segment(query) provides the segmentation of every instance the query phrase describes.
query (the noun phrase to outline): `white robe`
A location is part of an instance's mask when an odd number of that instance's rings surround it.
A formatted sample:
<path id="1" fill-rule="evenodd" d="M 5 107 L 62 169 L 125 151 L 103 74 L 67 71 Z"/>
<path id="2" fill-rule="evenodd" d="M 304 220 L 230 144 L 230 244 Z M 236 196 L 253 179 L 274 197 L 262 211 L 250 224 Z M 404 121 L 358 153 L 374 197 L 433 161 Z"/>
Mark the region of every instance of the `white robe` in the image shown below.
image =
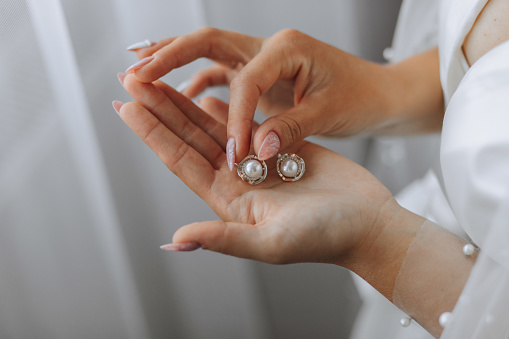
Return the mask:
<path id="1" fill-rule="evenodd" d="M 444 0 L 440 2 L 439 14 L 440 28 L 439 32 L 440 70 L 442 86 L 447 107 L 443 127 L 439 163 L 422 179 L 412 184 L 399 195 L 398 200 L 403 206 L 434 221 L 452 232 L 472 239 L 482 250 L 467 284 L 453 313 L 453 319 L 446 327 L 441 338 L 508 338 L 509 326 L 506 318 L 509 311 L 509 134 L 506 129 L 509 122 L 509 42 L 504 43 L 485 54 L 469 69 L 461 48 L 476 19 L 488 0 Z M 380 337 L 392 332 L 392 338 L 430 338 L 417 324 L 405 329 L 395 330 L 396 323 L 377 326 L 374 313 L 370 318 L 360 319 L 359 323 L 371 327 L 371 333 L 378 333 Z M 419 10 L 419 5 L 406 0 L 399 22 L 405 22 Z M 399 314 L 379 300 L 375 308 L 385 310 L 382 319 L 389 320 Z M 405 12 L 405 6 L 414 10 Z"/>
<path id="2" fill-rule="evenodd" d="M 468 69 L 461 47 L 475 20 L 487 1 L 445 1 L 442 7 L 440 47 L 441 77 L 445 97 L 448 103 L 443 125 L 441 149 L 441 166 L 445 191 L 458 222 L 473 241 L 481 247 L 481 253 L 453 313 L 452 320 L 444 330 L 441 338 L 509 338 L 509 324 L 506 319 L 509 312 L 509 134 L 506 127 L 509 123 L 509 41 L 504 42 L 486 53 Z"/>

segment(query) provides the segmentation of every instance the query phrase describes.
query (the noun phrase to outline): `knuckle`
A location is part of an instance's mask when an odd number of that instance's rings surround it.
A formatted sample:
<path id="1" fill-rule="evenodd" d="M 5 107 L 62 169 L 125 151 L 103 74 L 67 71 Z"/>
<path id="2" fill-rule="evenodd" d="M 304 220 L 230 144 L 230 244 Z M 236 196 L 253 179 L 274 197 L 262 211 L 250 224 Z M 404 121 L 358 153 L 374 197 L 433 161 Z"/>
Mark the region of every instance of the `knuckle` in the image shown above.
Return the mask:
<path id="1" fill-rule="evenodd" d="M 275 34 L 275 37 L 284 41 L 293 42 L 298 41 L 301 39 L 304 34 L 299 31 L 295 29 L 291 29 L 287 28 Z"/>
<path id="2" fill-rule="evenodd" d="M 186 119 L 183 124 L 180 128 L 180 133 L 179 137 L 185 142 L 189 142 L 193 138 L 194 134 L 197 130 L 196 126 L 188 119 Z"/>
<path id="3" fill-rule="evenodd" d="M 230 83 L 230 92 L 235 96 L 239 95 L 246 101 L 250 104 L 257 104 L 259 98 L 262 94 L 262 91 L 256 81 L 256 77 L 254 75 L 244 71 L 242 71 L 234 77 Z"/>
<path id="4" fill-rule="evenodd" d="M 146 142 L 149 146 L 153 141 L 157 140 L 156 134 L 158 133 L 158 128 L 160 128 L 160 124 L 161 124 L 158 120 L 154 119 L 146 120 L 143 126 L 141 137 L 142 135 L 142 140 Z"/>
<path id="5" fill-rule="evenodd" d="M 161 161 L 174 173 L 178 176 L 181 172 L 184 167 L 180 165 L 183 163 L 183 160 L 187 155 L 190 149 L 186 144 L 182 142 L 177 145 L 171 152 L 158 152 L 158 155 Z"/>
<path id="6" fill-rule="evenodd" d="M 280 117 L 280 122 L 282 126 L 283 136 L 286 140 L 290 140 L 294 142 L 303 138 L 303 129 L 298 121 L 297 121 L 293 118 L 289 116 L 285 116 L 287 117 Z"/>
<path id="7" fill-rule="evenodd" d="M 280 53 L 280 57 L 286 60 L 296 60 L 303 59 L 309 52 L 309 45 L 304 42 L 308 36 L 301 32 L 297 30 L 293 29 L 284 29 L 273 36 L 267 43 L 267 48 L 271 48 L 274 49 Z"/>
<path id="8" fill-rule="evenodd" d="M 217 36 L 220 30 L 216 28 L 208 26 L 205 26 L 201 28 L 198 30 L 203 36 L 211 38 Z"/>
<path id="9" fill-rule="evenodd" d="M 247 84 L 251 83 L 250 82 L 249 76 L 244 72 L 241 72 L 234 76 L 230 84 L 230 88 L 231 90 L 235 90 L 241 88 Z"/>

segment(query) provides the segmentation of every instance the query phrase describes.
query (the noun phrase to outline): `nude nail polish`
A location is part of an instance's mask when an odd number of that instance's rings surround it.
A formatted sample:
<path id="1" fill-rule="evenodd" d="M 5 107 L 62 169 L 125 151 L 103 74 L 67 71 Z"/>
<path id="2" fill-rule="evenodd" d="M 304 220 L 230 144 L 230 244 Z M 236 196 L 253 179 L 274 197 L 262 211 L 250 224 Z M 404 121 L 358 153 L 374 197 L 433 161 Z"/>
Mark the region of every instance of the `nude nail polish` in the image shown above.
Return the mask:
<path id="1" fill-rule="evenodd" d="M 112 103 L 113 107 L 117 113 L 118 114 L 120 110 L 124 103 L 120 102 L 122 101 L 114 100 Z"/>
<path id="2" fill-rule="evenodd" d="M 228 140 L 226 148 L 226 153 L 228 166 L 231 172 L 233 170 L 233 166 L 235 161 L 235 140 L 233 137 Z"/>
<path id="3" fill-rule="evenodd" d="M 125 73 L 130 74 L 134 73 L 134 71 L 139 69 L 151 62 L 154 58 L 154 56 L 150 56 L 140 60 L 134 64 L 129 67 L 125 72 Z"/>
<path id="4" fill-rule="evenodd" d="M 272 132 L 268 133 L 261 145 L 258 154 L 258 158 L 261 160 L 266 160 L 276 155 L 279 150 L 280 146 L 280 142 L 279 138 L 276 133 Z"/>
<path id="5" fill-rule="evenodd" d="M 124 73 L 118 73 L 117 75 L 118 79 L 121 84 L 122 86 L 123 84 L 124 80 L 126 76 L 126 74 Z"/>
<path id="6" fill-rule="evenodd" d="M 150 47 L 156 44 L 155 42 L 151 42 L 151 41 L 147 39 L 133 44 L 127 47 L 126 49 L 129 51 L 134 51 L 138 49 L 149 47 Z"/>
<path id="7" fill-rule="evenodd" d="M 197 242 L 187 242 L 185 243 L 173 243 L 160 246 L 161 249 L 169 251 L 193 251 L 201 247 L 201 245 Z"/>

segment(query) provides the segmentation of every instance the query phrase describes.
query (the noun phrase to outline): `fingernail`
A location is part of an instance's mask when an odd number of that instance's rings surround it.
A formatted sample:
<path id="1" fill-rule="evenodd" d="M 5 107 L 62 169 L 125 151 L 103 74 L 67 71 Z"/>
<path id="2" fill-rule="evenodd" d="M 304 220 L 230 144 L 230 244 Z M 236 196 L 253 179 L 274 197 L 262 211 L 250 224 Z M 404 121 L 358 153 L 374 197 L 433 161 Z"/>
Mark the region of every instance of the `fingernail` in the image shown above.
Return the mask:
<path id="1" fill-rule="evenodd" d="M 235 160 L 235 140 L 233 137 L 228 140 L 226 148 L 227 161 L 230 171 L 232 171 Z"/>
<path id="2" fill-rule="evenodd" d="M 149 47 L 150 47 L 156 44 L 155 42 L 151 42 L 150 40 L 146 39 L 146 40 L 135 43 L 131 45 L 126 48 L 129 51 L 134 51 L 138 49 Z"/>
<path id="3" fill-rule="evenodd" d="M 196 102 L 197 106 L 201 108 L 202 108 L 202 105 L 203 99 L 198 99 Z"/>
<path id="4" fill-rule="evenodd" d="M 124 73 L 118 73 L 117 75 L 118 79 L 121 84 L 122 86 L 123 84 L 124 80 L 126 76 L 126 74 Z"/>
<path id="5" fill-rule="evenodd" d="M 129 74 L 134 73 L 134 71 L 139 69 L 141 68 L 150 62 L 154 59 L 154 56 L 150 56 L 140 60 L 128 68 L 125 72 L 125 73 Z"/>
<path id="6" fill-rule="evenodd" d="M 122 101 L 114 100 L 112 103 L 113 107 L 117 113 L 118 114 L 120 110 L 124 103 L 120 102 Z"/>
<path id="7" fill-rule="evenodd" d="M 161 249 L 169 251 L 193 251 L 201 247 L 201 245 L 197 242 L 187 242 L 185 243 L 173 243 L 160 246 Z"/>
<path id="8" fill-rule="evenodd" d="M 271 132 L 269 133 L 268 133 L 263 142 L 259 150 L 258 154 L 258 158 L 261 160 L 266 160 L 276 155 L 279 150 L 280 146 L 280 142 L 279 138 L 276 133 L 272 132 Z"/>

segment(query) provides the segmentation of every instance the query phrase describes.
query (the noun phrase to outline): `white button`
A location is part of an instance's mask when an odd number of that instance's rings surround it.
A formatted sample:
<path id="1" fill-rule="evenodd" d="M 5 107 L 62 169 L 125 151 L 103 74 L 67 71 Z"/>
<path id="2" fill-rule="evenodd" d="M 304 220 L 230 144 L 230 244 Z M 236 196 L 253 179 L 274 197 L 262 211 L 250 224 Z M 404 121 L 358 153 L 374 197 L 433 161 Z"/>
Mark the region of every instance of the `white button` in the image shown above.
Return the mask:
<path id="1" fill-rule="evenodd" d="M 385 60 L 391 62 L 394 56 L 394 52 L 393 48 L 389 47 L 388 47 L 383 50 L 383 56 Z"/>
<path id="2" fill-rule="evenodd" d="M 446 328 L 444 327 L 450 322 L 452 315 L 452 313 L 450 312 L 445 312 L 441 314 L 439 318 L 439 323 L 442 327 Z"/>

